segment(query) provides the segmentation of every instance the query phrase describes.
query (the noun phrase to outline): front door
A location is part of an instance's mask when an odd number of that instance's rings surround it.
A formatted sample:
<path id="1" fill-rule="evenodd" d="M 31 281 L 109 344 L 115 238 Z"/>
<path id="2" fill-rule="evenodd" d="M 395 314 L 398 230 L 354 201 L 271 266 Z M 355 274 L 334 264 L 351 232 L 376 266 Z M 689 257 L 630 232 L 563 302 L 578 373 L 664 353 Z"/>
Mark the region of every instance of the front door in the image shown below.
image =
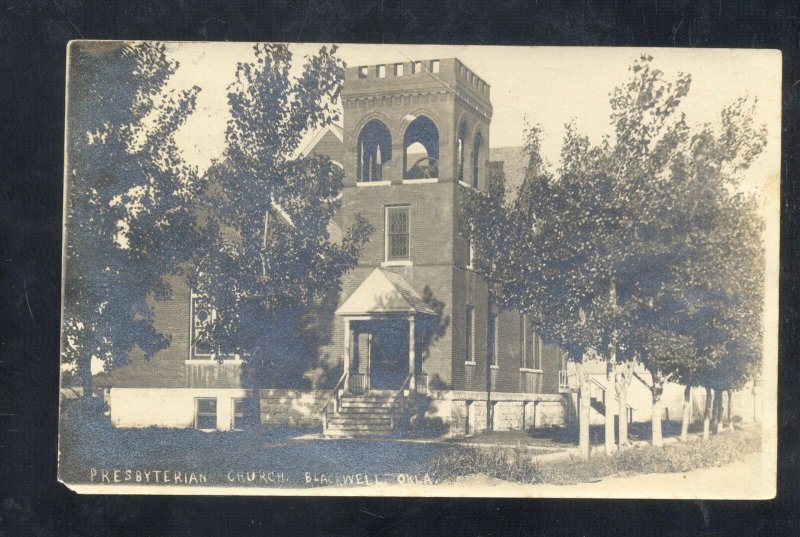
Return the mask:
<path id="1" fill-rule="evenodd" d="M 408 358 L 409 354 L 409 324 L 407 320 L 383 320 L 370 322 L 371 344 L 370 355 L 370 385 L 371 389 L 397 390 L 401 387 L 409 372 Z"/>

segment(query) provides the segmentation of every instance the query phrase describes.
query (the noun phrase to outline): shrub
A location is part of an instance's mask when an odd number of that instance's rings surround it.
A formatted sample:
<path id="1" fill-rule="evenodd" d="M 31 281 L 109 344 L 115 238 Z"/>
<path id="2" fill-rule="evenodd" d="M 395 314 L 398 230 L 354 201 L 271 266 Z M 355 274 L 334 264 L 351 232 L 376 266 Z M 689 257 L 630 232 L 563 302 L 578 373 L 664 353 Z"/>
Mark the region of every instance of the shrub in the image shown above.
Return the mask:
<path id="1" fill-rule="evenodd" d="M 477 474 L 481 474 L 508 481 L 530 484 L 541 482 L 538 461 L 525 452 L 506 448 L 457 447 L 448 449 L 434 457 L 424 469 L 435 482 L 451 481 L 461 476 Z"/>

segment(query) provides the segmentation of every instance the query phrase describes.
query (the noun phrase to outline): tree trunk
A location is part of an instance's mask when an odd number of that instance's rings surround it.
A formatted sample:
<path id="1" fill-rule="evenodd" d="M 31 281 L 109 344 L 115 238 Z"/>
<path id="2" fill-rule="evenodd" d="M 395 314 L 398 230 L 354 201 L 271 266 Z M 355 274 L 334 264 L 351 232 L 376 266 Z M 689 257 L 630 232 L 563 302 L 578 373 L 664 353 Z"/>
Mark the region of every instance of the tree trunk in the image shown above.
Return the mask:
<path id="1" fill-rule="evenodd" d="M 611 454 L 616 451 L 615 436 L 615 417 L 614 406 L 611 399 L 615 389 L 615 351 L 612 344 L 609 348 L 609 360 L 606 365 L 607 369 L 604 396 L 604 403 L 605 433 L 604 437 L 605 449 L 605 454 Z M 621 421 L 624 414 L 620 414 Z"/>
<path id="2" fill-rule="evenodd" d="M 579 441 L 579 451 L 581 458 L 588 459 L 590 455 L 590 426 L 589 422 L 590 416 L 590 383 L 582 365 L 577 365 L 578 380 L 580 384 L 578 407 Z"/>
<path id="3" fill-rule="evenodd" d="M 719 391 L 715 400 L 714 423 L 714 431 L 716 435 L 723 431 L 723 402 L 722 391 Z"/>
<path id="4" fill-rule="evenodd" d="M 632 380 L 632 363 L 629 359 L 621 366 L 620 371 L 617 372 L 615 386 L 618 402 L 618 414 L 619 418 L 618 425 L 618 433 L 619 437 L 618 446 L 621 451 L 628 446 L 628 420 L 627 395 L 628 389 Z"/>
<path id="5" fill-rule="evenodd" d="M 93 381 L 91 367 L 91 362 L 92 358 L 91 355 L 86 356 L 82 353 L 78 360 L 76 365 L 77 373 L 80 379 L 82 388 L 82 398 L 86 401 L 91 400 L 93 393 Z"/>
<path id="6" fill-rule="evenodd" d="M 711 388 L 707 387 L 705 388 L 706 394 L 704 409 L 703 436 L 704 439 L 708 439 L 710 431 L 710 421 L 712 408 L 713 398 L 713 392 Z"/>
<path id="7" fill-rule="evenodd" d="M 692 403 L 691 396 L 691 385 L 687 383 L 684 391 L 684 395 L 682 419 L 681 434 L 680 439 L 684 442 L 688 440 L 688 429 L 691 418 Z"/>
<path id="8" fill-rule="evenodd" d="M 652 437 L 651 442 L 653 446 L 659 446 L 663 445 L 661 414 L 662 409 L 661 402 L 661 391 L 654 381 L 652 396 Z"/>
<path id="9" fill-rule="evenodd" d="M 590 385 L 587 379 L 581 385 L 579 395 L 579 449 L 581 458 L 588 459 L 590 455 L 590 426 L 589 422 L 590 416 Z"/>
<path id="10" fill-rule="evenodd" d="M 732 417 L 732 391 L 728 389 L 727 394 L 727 418 L 728 426 L 731 430 L 733 428 Z"/>

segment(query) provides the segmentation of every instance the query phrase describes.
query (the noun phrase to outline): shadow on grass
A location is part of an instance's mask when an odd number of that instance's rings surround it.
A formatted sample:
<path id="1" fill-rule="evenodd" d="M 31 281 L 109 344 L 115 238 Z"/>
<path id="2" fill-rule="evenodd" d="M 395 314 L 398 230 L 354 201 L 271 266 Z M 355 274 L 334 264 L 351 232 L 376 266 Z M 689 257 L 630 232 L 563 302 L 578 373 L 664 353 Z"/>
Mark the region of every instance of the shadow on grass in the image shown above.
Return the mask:
<path id="1" fill-rule="evenodd" d="M 383 475 L 416 472 L 420 462 L 433 457 L 443 449 L 439 444 L 416 444 L 375 439 L 347 439 L 325 440 L 313 437 L 321 430 L 284 427 L 254 428 L 249 430 L 224 432 L 205 432 L 192 429 L 171 429 L 157 428 L 123 429 L 113 427 L 101 411 L 82 408 L 79 402 L 65 405 L 60 428 L 61 444 L 59 475 L 65 482 L 80 483 L 90 481 L 91 469 L 151 469 L 207 473 L 215 485 L 237 485 L 226 481 L 227 472 L 263 470 L 281 472 L 288 478 L 284 486 L 302 486 L 305 473 L 320 474 L 346 474 L 365 473 Z"/>

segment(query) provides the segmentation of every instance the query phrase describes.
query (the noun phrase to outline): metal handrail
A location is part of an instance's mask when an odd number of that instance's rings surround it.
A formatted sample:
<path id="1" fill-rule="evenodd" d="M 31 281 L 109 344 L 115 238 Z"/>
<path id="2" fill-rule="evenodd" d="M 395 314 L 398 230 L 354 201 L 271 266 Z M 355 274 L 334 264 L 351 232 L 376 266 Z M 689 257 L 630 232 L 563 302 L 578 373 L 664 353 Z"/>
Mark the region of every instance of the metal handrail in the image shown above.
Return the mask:
<path id="1" fill-rule="evenodd" d="M 348 373 L 345 371 L 333 389 L 330 395 L 325 402 L 321 410 L 323 421 L 323 428 L 327 428 L 328 412 L 328 407 L 331 401 L 334 400 L 334 412 L 338 412 L 340 404 L 339 400 L 340 396 L 339 393 L 347 379 Z"/>
<path id="2" fill-rule="evenodd" d="M 605 406 L 606 385 L 602 383 L 596 379 L 590 377 L 589 382 L 599 387 L 603 393 L 603 403 Z M 631 410 L 636 410 L 630 403 L 626 402 L 626 407 Z M 613 398 L 612 401 L 617 401 L 616 393 L 612 391 L 611 396 Z"/>
<path id="3" fill-rule="evenodd" d="M 401 412 L 404 412 L 405 390 L 410 388 L 410 383 L 413 373 L 409 373 L 402 385 L 400 389 L 392 402 L 390 414 L 391 425 L 392 431 L 395 426 L 395 419 L 394 415 L 398 400 L 401 404 Z"/>

